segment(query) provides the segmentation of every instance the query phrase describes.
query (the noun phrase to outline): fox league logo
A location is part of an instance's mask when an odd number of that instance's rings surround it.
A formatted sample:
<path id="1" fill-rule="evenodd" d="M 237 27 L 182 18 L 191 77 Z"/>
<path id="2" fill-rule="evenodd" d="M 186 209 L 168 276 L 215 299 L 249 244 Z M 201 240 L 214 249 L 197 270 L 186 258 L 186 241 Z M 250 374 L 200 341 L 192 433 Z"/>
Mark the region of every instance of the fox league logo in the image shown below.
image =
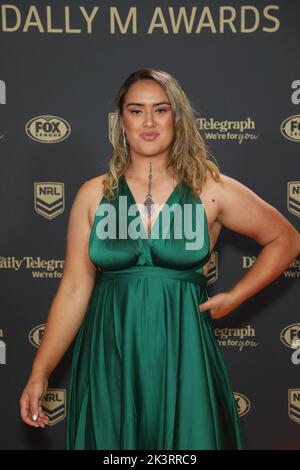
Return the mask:
<path id="1" fill-rule="evenodd" d="M 250 411 L 251 407 L 251 403 L 249 399 L 246 395 L 236 392 L 234 392 L 234 396 L 237 408 L 239 418 L 245 415 Z"/>

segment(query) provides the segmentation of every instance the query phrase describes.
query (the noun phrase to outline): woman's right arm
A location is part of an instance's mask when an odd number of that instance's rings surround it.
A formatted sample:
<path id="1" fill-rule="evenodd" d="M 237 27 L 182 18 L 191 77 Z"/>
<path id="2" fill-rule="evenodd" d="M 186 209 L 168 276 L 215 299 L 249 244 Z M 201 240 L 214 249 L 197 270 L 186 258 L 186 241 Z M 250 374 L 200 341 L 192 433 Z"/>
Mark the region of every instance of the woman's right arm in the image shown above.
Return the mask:
<path id="1" fill-rule="evenodd" d="M 91 199 L 94 194 L 92 186 L 96 184 L 90 179 L 80 187 L 74 200 L 70 213 L 67 233 L 65 263 L 61 280 L 56 294 L 51 304 L 43 337 L 37 353 L 33 362 L 31 373 L 29 379 L 20 399 L 21 415 L 24 422 L 33 426 L 44 426 L 47 422 L 47 416 L 42 412 L 41 404 L 43 397 L 47 390 L 49 377 L 71 344 L 83 321 L 94 285 L 95 281 L 96 268 L 89 258 L 88 247 L 90 232 L 89 212 L 91 205 Z"/>

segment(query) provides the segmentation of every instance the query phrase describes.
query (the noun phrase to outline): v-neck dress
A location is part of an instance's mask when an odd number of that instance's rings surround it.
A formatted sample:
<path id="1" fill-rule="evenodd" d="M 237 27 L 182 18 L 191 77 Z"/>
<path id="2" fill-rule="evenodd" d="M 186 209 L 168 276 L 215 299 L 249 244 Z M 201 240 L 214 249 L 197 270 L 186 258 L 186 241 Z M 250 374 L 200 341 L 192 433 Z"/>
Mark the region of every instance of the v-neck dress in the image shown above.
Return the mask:
<path id="1" fill-rule="evenodd" d="M 104 210 L 107 201 L 103 195 L 97 209 L 89 240 L 89 255 L 97 270 L 95 283 L 85 316 L 74 342 L 68 400 L 67 427 L 67 449 L 99 450 L 104 449 L 162 450 L 245 449 L 246 444 L 231 383 L 214 330 L 214 321 L 209 310 L 200 313 L 199 304 L 208 299 L 207 280 L 202 268 L 210 258 L 210 243 L 206 213 L 200 218 L 195 206 L 203 205 L 200 196 L 193 202 L 189 186 L 182 181 L 175 188 L 164 205 L 182 207 L 189 204 L 193 227 L 198 227 L 201 219 L 202 243 L 195 249 L 187 249 L 188 236 L 175 237 L 176 219 L 175 212 L 170 211 L 168 236 L 163 236 L 162 209 L 158 215 L 148 238 L 120 236 L 119 226 L 126 221 L 128 225 L 137 221 L 142 225 L 141 216 L 124 209 L 123 201 L 127 200 L 127 208 L 136 202 L 123 174 L 119 179 L 118 191 L 110 203 L 117 213 L 115 237 L 103 238 L 103 223 L 107 214 Z"/>

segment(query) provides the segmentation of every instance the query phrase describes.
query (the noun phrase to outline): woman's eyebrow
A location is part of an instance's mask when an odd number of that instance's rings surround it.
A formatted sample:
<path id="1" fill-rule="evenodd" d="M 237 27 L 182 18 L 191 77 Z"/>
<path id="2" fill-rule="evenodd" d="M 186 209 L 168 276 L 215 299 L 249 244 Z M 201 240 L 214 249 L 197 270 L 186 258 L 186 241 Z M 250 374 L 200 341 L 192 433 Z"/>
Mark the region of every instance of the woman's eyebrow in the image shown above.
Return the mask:
<path id="1" fill-rule="evenodd" d="M 142 103 L 135 102 L 131 102 L 127 104 L 126 107 L 130 106 L 131 105 L 140 106 L 144 106 L 144 104 Z M 169 105 L 170 105 L 170 103 L 165 101 L 161 102 L 153 104 L 153 106 L 156 106 L 164 104 Z"/>

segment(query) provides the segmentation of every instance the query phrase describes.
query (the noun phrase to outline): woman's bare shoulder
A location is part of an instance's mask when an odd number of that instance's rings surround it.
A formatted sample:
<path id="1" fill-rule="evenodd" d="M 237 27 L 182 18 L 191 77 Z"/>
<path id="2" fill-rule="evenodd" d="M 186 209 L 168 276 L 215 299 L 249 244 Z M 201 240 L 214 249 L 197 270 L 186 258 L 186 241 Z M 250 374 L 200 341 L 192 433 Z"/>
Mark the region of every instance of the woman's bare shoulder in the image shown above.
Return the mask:
<path id="1" fill-rule="evenodd" d="M 100 202 L 103 196 L 103 183 L 108 173 L 103 173 L 84 182 L 81 188 L 85 191 L 88 208 L 88 214 L 90 225 L 92 226 L 97 209 Z"/>
<path id="2" fill-rule="evenodd" d="M 218 221 L 224 226 L 230 230 L 253 239 L 263 246 L 273 241 L 280 236 L 294 236 L 298 237 L 298 233 L 288 220 L 285 218 L 281 212 L 264 199 L 252 189 L 237 179 L 221 174 L 222 185 L 216 184 L 219 210 Z"/>
<path id="3" fill-rule="evenodd" d="M 103 182 L 106 177 L 108 173 L 104 173 L 83 182 L 79 188 L 74 202 L 76 204 L 80 203 L 80 204 L 86 211 L 91 227 L 93 222 L 97 208 L 103 196 Z"/>
<path id="4" fill-rule="evenodd" d="M 219 174 L 219 178 L 220 179 L 216 180 L 212 177 L 210 173 L 208 175 L 206 184 L 210 187 L 214 189 L 216 191 L 225 192 L 227 193 L 235 189 L 243 191 L 244 190 L 251 189 L 249 188 L 248 188 L 238 180 L 230 176 L 220 172 Z"/>
<path id="5" fill-rule="evenodd" d="M 217 181 L 208 170 L 200 195 L 201 199 L 205 207 L 209 223 L 212 226 L 217 220 L 220 210 L 220 203 L 222 196 L 222 190 L 224 190 L 225 183 L 227 178 L 225 174 L 219 173 L 219 178 Z"/>
<path id="6" fill-rule="evenodd" d="M 105 173 L 87 180 L 80 186 L 79 191 L 84 195 L 82 196 L 86 198 L 86 202 L 88 203 L 92 202 L 93 198 L 98 195 L 99 195 L 100 197 L 103 192 L 103 182 L 107 174 L 108 173 Z"/>
<path id="7" fill-rule="evenodd" d="M 232 187 L 242 189 L 243 185 L 237 180 L 223 173 L 219 172 L 219 178 L 215 179 L 208 171 L 205 181 L 201 195 L 203 202 L 208 204 L 213 200 L 216 211 L 214 212 L 219 213 L 221 209 L 221 204 L 223 200 L 225 194 L 231 191 Z"/>
<path id="8" fill-rule="evenodd" d="M 102 185 L 104 180 L 108 174 L 109 173 L 104 173 L 102 174 L 85 181 L 82 186 L 84 186 L 89 190 L 91 191 L 96 190 L 100 188 L 102 191 Z"/>
<path id="9" fill-rule="evenodd" d="M 223 173 L 219 172 L 219 177 L 220 178 L 216 179 L 212 176 L 211 172 L 207 172 L 206 178 L 205 179 L 204 188 L 207 189 L 220 190 L 221 188 L 225 188 L 223 187 L 227 180 L 231 178 Z"/>

